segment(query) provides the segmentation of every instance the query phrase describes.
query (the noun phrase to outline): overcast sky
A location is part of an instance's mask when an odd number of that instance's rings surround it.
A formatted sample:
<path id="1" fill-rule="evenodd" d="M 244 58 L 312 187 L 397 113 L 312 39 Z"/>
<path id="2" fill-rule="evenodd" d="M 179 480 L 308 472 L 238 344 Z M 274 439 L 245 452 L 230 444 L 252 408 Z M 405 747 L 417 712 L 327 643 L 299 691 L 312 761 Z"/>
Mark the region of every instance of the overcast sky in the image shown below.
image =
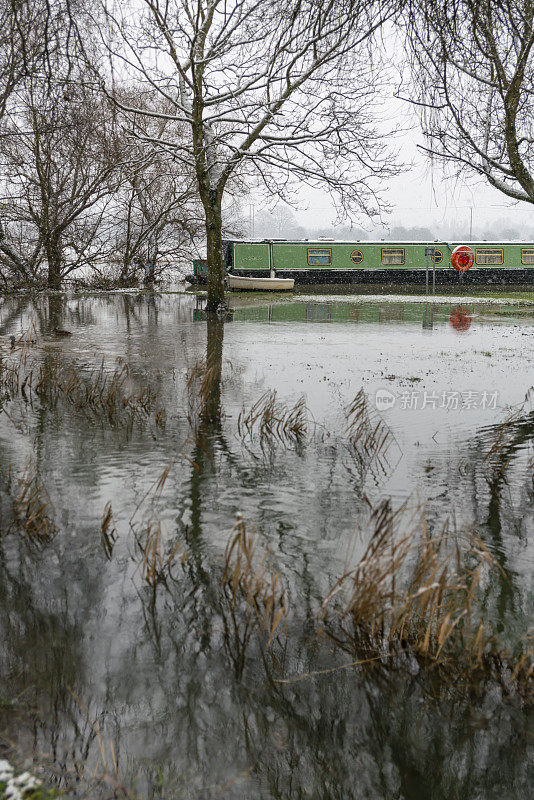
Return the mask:
<path id="1" fill-rule="evenodd" d="M 439 163 L 430 164 L 429 159 L 416 146 L 425 142 L 416 119 L 407 103 L 392 96 L 387 101 L 388 117 L 408 130 L 396 139 L 401 162 L 412 163 L 406 171 L 388 183 L 389 188 L 385 194 L 392 208 L 391 214 L 385 218 L 386 227 L 425 227 L 435 230 L 447 227 L 468 231 L 472 213 L 473 235 L 491 235 L 493 228 L 517 230 L 521 238 L 523 228 L 534 230 L 534 207 L 526 203 L 515 203 L 499 192 L 475 177 L 447 178 L 446 171 Z M 305 190 L 302 194 L 302 207 L 294 212 L 296 221 L 305 228 L 323 227 L 333 221 L 335 217 L 333 206 L 326 192 L 322 197 Z M 380 230 L 367 221 L 362 220 L 362 227 L 377 235 L 387 235 L 387 230 Z"/>

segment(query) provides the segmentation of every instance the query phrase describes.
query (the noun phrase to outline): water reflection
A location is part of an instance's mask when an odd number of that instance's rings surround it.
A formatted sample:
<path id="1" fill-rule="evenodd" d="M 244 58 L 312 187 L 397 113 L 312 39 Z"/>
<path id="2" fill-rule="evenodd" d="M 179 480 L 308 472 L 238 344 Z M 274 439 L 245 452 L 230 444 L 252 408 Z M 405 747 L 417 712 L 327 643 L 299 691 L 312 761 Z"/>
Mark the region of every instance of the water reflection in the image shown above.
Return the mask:
<path id="1" fill-rule="evenodd" d="M 423 329 L 432 330 L 434 325 L 434 307 L 431 305 L 425 304 L 424 311 L 423 321 L 422 325 Z"/>
<path id="2" fill-rule="evenodd" d="M 462 333 L 470 329 L 472 318 L 469 312 L 470 311 L 462 306 L 457 306 L 451 313 L 449 319 L 449 325 L 457 331 Z"/>
<path id="3" fill-rule="evenodd" d="M 1 474 L 19 474 L 31 454 L 46 489 L 59 533 L 45 549 L 33 549 L 13 526 L 12 498 L 4 479 L 1 496 L 0 587 L 2 742 L 49 766 L 58 784 L 72 787 L 79 775 L 108 774 L 107 793 L 121 781 L 141 796 L 251 798 L 488 798 L 531 797 L 533 713 L 492 686 L 466 696 L 452 685 L 444 689 L 416 672 L 341 668 L 349 659 L 315 634 L 318 601 L 346 561 L 364 499 L 392 496 L 399 502 L 417 489 L 429 503 L 429 527 L 435 530 L 454 509 L 457 525 L 474 524 L 509 575 L 488 593 L 489 610 L 505 632 L 528 627 L 532 608 L 531 581 L 534 498 L 530 461 L 534 424 L 531 413 L 520 413 L 503 428 L 500 411 L 483 410 L 452 424 L 448 413 L 410 416 L 396 405 L 388 419 L 403 456 L 379 476 L 364 468 L 345 445 L 343 408 L 364 384 L 370 397 L 375 386 L 424 377 L 429 358 L 449 378 L 460 360 L 487 377 L 494 367 L 490 358 L 456 349 L 465 340 L 449 331 L 450 309 L 407 305 L 286 303 L 234 308 L 233 323 L 204 319 L 195 298 L 134 295 L 61 298 L 4 302 L 0 324 L 4 337 L 36 320 L 41 334 L 31 356 L 47 369 L 58 359 L 78 365 L 83 374 L 103 357 L 110 372 L 120 356 L 130 367 L 132 392 L 150 383 L 168 412 L 164 429 L 149 420 L 128 429 L 69 406 L 5 401 L 0 426 Z M 224 547 L 238 511 L 271 550 L 290 593 L 292 613 L 286 641 L 267 649 L 265 635 L 246 635 L 220 590 Z M 272 387 L 289 403 L 306 392 L 313 434 L 301 449 L 244 445 L 236 434 L 236 415 Z M 132 538 L 131 515 L 172 459 L 174 464 L 158 501 L 167 554 L 178 544 L 183 548 L 165 580 L 150 586 L 142 578 L 142 558 Z M 511 310 L 499 317 L 493 308 L 484 334 L 485 348 L 496 350 L 521 321 Z M 101 519 L 110 500 L 117 533 L 111 553 L 102 546 Z M 74 335 L 58 343 L 48 335 L 56 327 L 69 327 Z M 485 323 L 473 315 L 469 337 Z M 506 374 L 499 391 L 513 391 Z M 501 326 L 492 341 L 490 325 Z"/>

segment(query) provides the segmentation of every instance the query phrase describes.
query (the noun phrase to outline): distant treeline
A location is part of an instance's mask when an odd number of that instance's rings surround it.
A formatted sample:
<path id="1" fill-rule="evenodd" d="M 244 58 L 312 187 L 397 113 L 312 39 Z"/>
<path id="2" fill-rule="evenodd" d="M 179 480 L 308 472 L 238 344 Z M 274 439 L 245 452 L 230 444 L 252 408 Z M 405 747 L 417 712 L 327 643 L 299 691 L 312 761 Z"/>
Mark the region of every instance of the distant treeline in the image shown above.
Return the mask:
<path id="1" fill-rule="evenodd" d="M 364 229 L 360 227 L 346 225 L 315 227 L 306 227 L 298 224 L 297 216 L 291 208 L 278 206 L 272 211 L 260 210 L 254 214 L 254 228 L 252 229 L 251 220 L 243 221 L 240 226 L 247 236 L 301 239 L 325 237 L 346 240 L 369 240 L 382 238 L 399 241 L 411 241 L 416 240 L 431 241 L 438 240 L 453 241 L 465 239 L 510 240 L 534 240 L 534 228 L 513 228 L 508 225 L 480 226 L 473 226 L 472 235 L 468 226 L 457 223 L 437 225 L 431 228 L 419 226 L 410 227 L 398 226 Z"/>

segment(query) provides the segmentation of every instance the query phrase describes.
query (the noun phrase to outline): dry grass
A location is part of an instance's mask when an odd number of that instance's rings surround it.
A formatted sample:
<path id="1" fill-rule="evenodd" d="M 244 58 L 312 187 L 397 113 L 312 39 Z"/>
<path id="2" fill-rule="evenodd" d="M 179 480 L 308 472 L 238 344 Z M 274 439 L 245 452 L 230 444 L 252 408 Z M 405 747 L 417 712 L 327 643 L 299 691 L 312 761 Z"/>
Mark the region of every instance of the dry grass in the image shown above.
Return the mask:
<path id="1" fill-rule="evenodd" d="M 291 445 L 300 444 L 304 439 L 308 431 L 307 411 L 305 401 L 302 396 L 291 408 L 278 401 L 276 391 L 272 390 L 261 396 L 247 412 L 244 407 L 239 416 L 237 426 L 239 436 L 243 439 L 253 440 L 256 436 L 262 447 L 269 443 L 277 441 L 285 445 Z"/>
<path id="2" fill-rule="evenodd" d="M 26 468 L 13 488 L 10 474 L 9 487 L 12 491 L 12 501 L 16 527 L 23 532 L 31 544 L 43 546 L 49 543 L 59 530 L 52 518 L 50 500 L 35 468 L 30 464 Z"/>
<path id="3" fill-rule="evenodd" d="M 326 630 L 344 649 L 361 654 L 389 657 L 403 653 L 413 656 L 422 664 L 431 662 L 469 669 L 483 667 L 489 657 L 497 655 L 495 640 L 488 625 L 484 622 L 482 610 L 482 588 L 492 572 L 500 568 L 481 540 L 474 534 L 459 536 L 446 529 L 437 537 L 428 534 L 423 510 L 417 509 L 418 523 L 404 534 L 400 532 L 401 513 L 392 511 L 389 500 L 370 510 L 369 521 L 371 529 L 369 544 L 356 567 L 346 572 L 334 585 L 324 600 L 322 608 Z"/>
<path id="4" fill-rule="evenodd" d="M 388 454 L 395 440 L 389 428 L 381 419 L 369 402 L 364 390 L 360 389 L 353 400 L 345 409 L 347 424 L 346 433 L 352 450 L 355 454 L 359 463 L 362 468 L 376 468 L 383 473 L 387 472 L 388 460 Z"/>
<path id="5" fill-rule="evenodd" d="M 257 553 L 257 538 L 247 531 L 243 518 L 239 515 L 237 521 L 227 543 L 222 581 L 223 592 L 228 604 L 234 633 L 239 632 L 241 640 L 245 643 L 253 630 L 259 628 L 268 634 L 267 647 L 271 646 L 282 622 L 287 621 L 287 595 L 279 573 L 275 567 L 272 555 L 264 547 Z"/>

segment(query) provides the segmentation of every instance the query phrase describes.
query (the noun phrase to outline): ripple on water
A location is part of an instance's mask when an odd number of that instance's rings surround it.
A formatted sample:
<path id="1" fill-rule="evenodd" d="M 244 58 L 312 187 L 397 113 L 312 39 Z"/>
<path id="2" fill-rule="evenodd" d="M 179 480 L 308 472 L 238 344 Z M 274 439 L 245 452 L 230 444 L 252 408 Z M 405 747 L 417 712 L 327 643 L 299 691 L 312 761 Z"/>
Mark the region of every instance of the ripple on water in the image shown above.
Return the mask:
<path id="1" fill-rule="evenodd" d="M 10 403 L 0 422 L 3 467 L 21 470 L 30 454 L 48 493 L 59 531 L 49 547 L 32 550 L 10 533 L 2 537 L 0 616 L 5 627 L 0 674 L 17 698 L 37 686 L 39 714 L 26 731 L 24 715 L 17 716 L 16 738 L 74 768 L 70 754 L 88 751 L 92 770 L 102 756 L 88 719 L 97 720 L 104 742 L 113 741 L 119 763 L 148 796 L 212 795 L 266 798 L 315 795 L 336 797 L 451 796 L 506 797 L 512 784 L 517 798 L 530 798 L 533 745 L 527 713 L 498 698 L 455 702 L 452 692 L 435 704 L 418 677 L 372 673 L 363 681 L 354 670 L 320 671 L 353 660 L 352 652 L 336 657 L 332 643 L 315 636 L 319 598 L 367 543 L 366 503 L 426 501 L 428 530 L 438 530 L 448 516 L 458 527 L 473 526 L 510 576 L 495 595 L 488 580 L 488 612 L 506 631 L 530 625 L 534 559 L 533 420 L 525 397 L 531 382 L 533 315 L 522 307 L 471 297 L 442 298 L 300 296 L 282 303 L 235 298 L 232 324 L 211 328 L 214 362 L 222 367 L 221 416 L 210 423 L 187 419 L 198 400 L 198 387 L 186 385 L 194 364 L 206 356 L 207 326 L 195 296 L 117 296 L 35 299 L 44 326 L 55 315 L 57 325 L 74 331 L 66 342 L 38 341 L 31 357 L 73 359 L 85 371 L 104 363 L 112 372 L 119 357 L 128 365 L 137 391 L 150 384 L 167 409 L 166 424 L 158 429 L 151 420 L 131 428 L 60 405 Z M 221 564 L 237 511 L 269 549 L 288 588 L 294 637 L 283 653 L 252 643 L 220 599 Z M 256 436 L 244 443 L 235 430 L 239 413 L 272 388 L 288 408 L 304 395 L 311 425 L 301 447 L 278 443 L 261 448 Z M 374 462 L 349 444 L 344 409 L 363 386 L 375 421 L 381 419 L 394 441 L 387 465 Z M 143 578 L 147 557 L 160 566 L 178 542 L 188 556 L 156 588 Z M 6 335 L 30 323 L 35 305 L 8 316 L 16 301 L 5 301 L 0 308 Z M 104 548 L 100 521 L 107 501 L 112 503 L 116 539 Z M 150 521 L 162 522 L 162 541 L 144 539 Z M 157 480 L 171 460 L 175 463 L 159 493 Z M 277 679 L 317 672 L 304 680 L 282 685 Z M 389 405 L 377 408 L 379 391 L 389 393 Z M 442 770 L 443 752 L 455 770 Z M 495 404 L 483 400 L 484 394 L 498 393 Z M 512 410 L 514 417 L 504 430 L 500 425 Z"/>

